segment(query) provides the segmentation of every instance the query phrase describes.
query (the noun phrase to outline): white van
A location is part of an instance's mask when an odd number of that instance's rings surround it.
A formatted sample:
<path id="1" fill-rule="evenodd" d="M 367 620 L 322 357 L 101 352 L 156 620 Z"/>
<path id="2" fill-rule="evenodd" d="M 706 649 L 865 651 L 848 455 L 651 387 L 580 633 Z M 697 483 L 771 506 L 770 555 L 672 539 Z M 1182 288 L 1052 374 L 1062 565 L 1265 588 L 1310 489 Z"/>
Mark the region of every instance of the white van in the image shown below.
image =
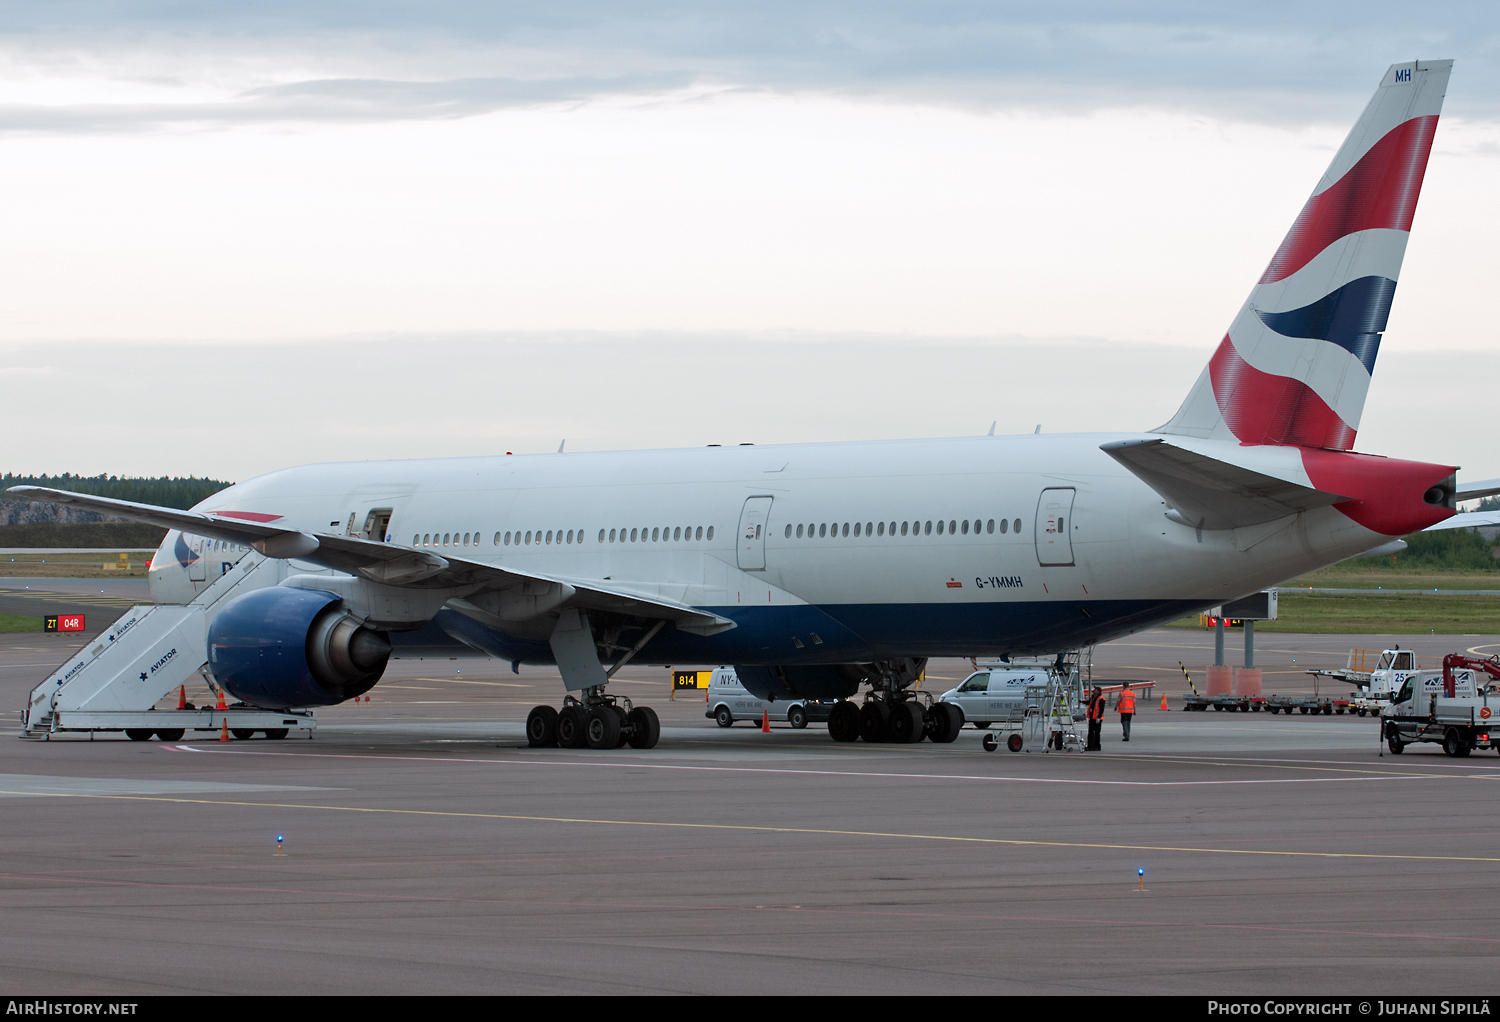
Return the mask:
<path id="1" fill-rule="evenodd" d="M 758 726 L 767 712 L 773 720 L 785 720 L 795 728 L 804 728 L 809 721 L 826 722 L 833 704 L 797 698 L 772 702 L 762 700 L 745 689 L 732 668 L 720 668 L 713 672 L 707 692 L 707 717 L 714 719 L 720 727 L 729 728 L 738 720 L 748 721 Z"/>
<path id="2" fill-rule="evenodd" d="M 1021 711 L 1025 704 L 1025 691 L 1028 686 L 1046 686 L 1049 674 L 1044 666 L 997 664 L 988 665 L 972 674 L 956 687 L 942 694 L 939 701 L 956 705 L 963 714 L 965 723 L 972 723 L 976 728 L 984 729 L 997 720 L 1006 720 L 1013 711 Z"/>

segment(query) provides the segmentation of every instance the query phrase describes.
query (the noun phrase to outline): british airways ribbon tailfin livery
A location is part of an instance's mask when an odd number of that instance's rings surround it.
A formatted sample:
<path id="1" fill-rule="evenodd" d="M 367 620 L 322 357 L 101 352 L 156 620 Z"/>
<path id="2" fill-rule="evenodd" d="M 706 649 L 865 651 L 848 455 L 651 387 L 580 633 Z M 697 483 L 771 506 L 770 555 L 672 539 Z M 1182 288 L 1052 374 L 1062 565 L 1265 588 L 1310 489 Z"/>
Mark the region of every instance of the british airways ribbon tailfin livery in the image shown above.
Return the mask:
<path id="1" fill-rule="evenodd" d="M 843 699 L 869 683 L 879 732 L 905 740 L 952 741 L 959 723 L 942 704 L 927 709 L 909 696 L 927 657 L 1062 653 L 1182 616 L 1382 545 L 1451 517 L 1459 497 L 1454 466 L 1385 459 L 1351 450 L 1396 285 L 1452 61 L 1394 64 L 1277 250 L 1178 412 L 1159 429 L 1125 434 L 1064 434 L 324 464 L 287 469 L 245 481 L 184 512 L 26 486 L 10 493 L 86 506 L 172 529 L 150 566 L 155 601 L 186 604 L 243 557 L 262 558 L 266 569 L 215 606 L 203 658 L 218 684 L 245 703 L 275 709 L 335 704 L 374 686 L 392 655 L 477 655 L 558 666 L 566 691 L 562 709 L 536 707 L 526 725 L 532 745 L 653 746 L 660 728 L 648 707 L 618 707 L 606 687 L 622 663 L 735 665 L 745 686 L 762 699 Z M 829 718 L 832 736 L 847 741 L 860 734 L 860 707 L 844 701 Z"/>

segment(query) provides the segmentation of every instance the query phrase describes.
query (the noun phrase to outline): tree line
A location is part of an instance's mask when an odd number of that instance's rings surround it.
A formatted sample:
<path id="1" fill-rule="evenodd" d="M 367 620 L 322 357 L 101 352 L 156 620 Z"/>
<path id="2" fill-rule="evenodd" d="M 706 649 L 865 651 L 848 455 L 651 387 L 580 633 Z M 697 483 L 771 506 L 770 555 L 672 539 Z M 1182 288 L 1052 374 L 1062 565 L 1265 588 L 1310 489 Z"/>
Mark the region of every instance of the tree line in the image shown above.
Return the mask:
<path id="1" fill-rule="evenodd" d="M 0 490 L 13 486 L 24 485 L 45 487 L 186 510 L 209 496 L 233 484 L 224 481 L 193 477 L 122 477 L 104 474 L 87 477 L 68 473 L 52 476 L 47 475 L 33 476 L 6 473 L 0 476 Z"/>

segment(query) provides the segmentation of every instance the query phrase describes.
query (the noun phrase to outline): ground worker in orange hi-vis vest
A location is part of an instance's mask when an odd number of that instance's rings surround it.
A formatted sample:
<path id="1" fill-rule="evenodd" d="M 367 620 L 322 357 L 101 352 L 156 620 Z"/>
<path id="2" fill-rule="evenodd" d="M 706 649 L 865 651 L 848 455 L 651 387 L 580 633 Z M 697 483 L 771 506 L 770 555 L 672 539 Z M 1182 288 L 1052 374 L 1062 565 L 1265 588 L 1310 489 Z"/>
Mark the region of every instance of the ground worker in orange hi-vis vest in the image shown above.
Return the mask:
<path id="1" fill-rule="evenodd" d="M 1128 742 L 1130 738 L 1131 721 L 1135 711 L 1135 698 L 1128 684 L 1123 687 L 1117 702 L 1117 709 L 1120 715 L 1123 731 L 1123 741 Z"/>
<path id="2" fill-rule="evenodd" d="M 1101 736 L 1103 720 L 1106 709 L 1106 699 L 1101 688 L 1096 687 L 1092 691 L 1088 708 L 1088 733 L 1085 751 L 1102 751 Z"/>

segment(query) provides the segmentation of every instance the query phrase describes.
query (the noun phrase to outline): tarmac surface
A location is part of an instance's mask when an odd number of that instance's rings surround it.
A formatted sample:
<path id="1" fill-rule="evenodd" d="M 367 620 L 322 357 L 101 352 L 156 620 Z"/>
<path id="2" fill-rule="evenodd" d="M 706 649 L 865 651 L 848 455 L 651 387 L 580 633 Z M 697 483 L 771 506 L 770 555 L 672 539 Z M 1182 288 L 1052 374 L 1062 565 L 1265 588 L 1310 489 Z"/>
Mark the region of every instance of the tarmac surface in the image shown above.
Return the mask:
<path id="1" fill-rule="evenodd" d="M 0 741 L 0 883 L 5 886 L 0 985 L 30 994 L 301 993 L 931 993 L 1491 994 L 1500 970 L 1500 755 L 1449 759 L 1434 745 L 1381 756 L 1375 722 L 1354 717 L 1180 712 L 1181 660 L 1198 676 L 1213 652 L 1210 633 L 1160 629 L 1099 648 L 1095 675 L 1158 681 L 1125 744 L 1112 713 L 1102 754 L 983 752 L 972 728 L 951 745 L 835 745 L 820 725 L 716 728 L 700 695 L 670 699 L 662 667 L 626 667 L 612 689 L 660 713 L 663 737 L 654 751 L 528 750 L 521 729 L 528 709 L 561 696 L 555 671 L 485 661 L 394 661 L 368 706 L 323 709 L 312 740 L 131 742 L 119 736 Z M 1454 649 L 1500 650 L 1500 636 L 1259 636 L 1256 650 L 1268 693 L 1312 692 L 1305 668 L 1342 666 L 1348 648 L 1399 642 L 1433 658 Z M 0 636 L 0 702 L 12 709 L 80 640 L 39 634 Z M 938 693 L 968 673 L 964 660 L 931 663 L 925 688 Z M 1155 708 L 1165 688 L 1175 709 Z"/>

